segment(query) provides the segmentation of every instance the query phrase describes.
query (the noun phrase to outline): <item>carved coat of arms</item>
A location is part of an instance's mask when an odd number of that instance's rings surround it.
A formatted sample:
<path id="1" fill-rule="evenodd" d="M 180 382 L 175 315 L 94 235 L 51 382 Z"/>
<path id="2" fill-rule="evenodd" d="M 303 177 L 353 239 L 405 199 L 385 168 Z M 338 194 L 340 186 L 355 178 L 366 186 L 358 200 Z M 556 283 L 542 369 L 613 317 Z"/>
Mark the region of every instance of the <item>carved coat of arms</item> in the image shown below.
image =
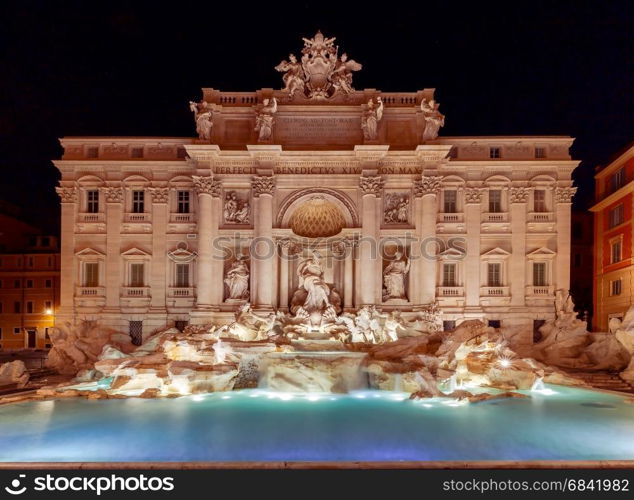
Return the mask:
<path id="1" fill-rule="evenodd" d="M 293 54 L 289 54 L 289 61 L 283 60 L 275 69 L 284 73 L 283 78 L 285 86 L 283 90 L 289 92 L 289 98 L 293 98 L 296 93 L 310 99 L 327 99 L 340 92 L 347 94 L 354 92 L 352 85 L 352 72 L 360 70 L 363 66 L 353 60 L 349 60 L 346 53 L 339 56 L 338 47 L 334 45 L 335 37 L 327 38 L 320 32 L 310 39 L 303 38 L 304 46 L 300 63 Z"/>

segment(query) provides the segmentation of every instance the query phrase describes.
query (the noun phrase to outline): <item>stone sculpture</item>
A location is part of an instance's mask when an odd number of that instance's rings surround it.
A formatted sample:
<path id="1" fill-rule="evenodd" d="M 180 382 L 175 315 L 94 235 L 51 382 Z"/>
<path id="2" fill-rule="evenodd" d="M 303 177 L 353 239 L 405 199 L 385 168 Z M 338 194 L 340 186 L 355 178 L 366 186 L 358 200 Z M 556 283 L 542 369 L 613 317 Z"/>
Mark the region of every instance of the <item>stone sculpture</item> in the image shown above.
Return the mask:
<path id="1" fill-rule="evenodd" d="M 225 275 L 224 282 L 227 287 L 227 298 L 233 300 L 246 300 L 249 296 L 249 269 L 246 261 L 246 257 L 241 255 L 233 262 L 230 268 Z"/>
<path id="2" fill-rule="evenodd" d="M 382 118 L 383 112 L 383 103 L 380 97 L 376 97 L 376 103 L 372 98 L 368 101 L 366 108 L 363 112 L 361 124 L 365 140 L 376 140 L 378 136 L 378 125 Z"/>
<path id="3" fill-rule="evenodd" d="M 205 102 L 197 103 L 190 101 L 190 110 L 194 113 L 194 117 L 196 125 L 196 129 L 200 140 L 210 141 L 211 137 L 211 133 L 213 125 L 213 119 L 211 110 L 208 110 L 208 104 Z"/>
<path id="4" fill-rule="evenodd" d="M 250 215 L 250 207 L 248 201 L 244 200 L 239 200 L 236 191 L 232 191 L 227 193 L 224 205 L 223 214 L 225 223 L 241 224 L 245 224 L 249 223 Z"/>
<path id="5" fill-rule="evenodd" d="M 263 100 L 263 105 L 256 115 L 256 120 L 255 131 L 259 133 L 258 140 L 260 142 L 265 142 L 271 140 L 274 116 L 277 111 L 277 101 L 275 98 L 269 99 L 267 98 Z"/>
<path id="6" fill-rule="evenodd" d="M 305 86 L 304 82 L 305 80 L 305 76 L 302 64 L 298 62 L 294 54 L 290 54 L 289 57 L 290 62 L 284 60 L 274 68 L 278 71 L 284 72 L 283 79 L 285 86 L 283 90 L 289 92 L 289 98 L 292 98 L 296 92 L 303 93 Z"/>
<path id="7" fill-rule="evenodd" d="M 421 104 L 421 110 L 423 113 L 426 124 L 423 134 L 423 140 L 433 140 L 437 138 L 440 127 L 443 127 L 445 123 L 445 116 L 438 111 L 439 103 L 436 103 L 434 99 L 427 101 L 426 99 L 422 99 Z"/>
<path id="8" fill-rule="evenodd" d="M 406 295 L 405 280 L 410 268 L 410 261 L 401 251 L 397 251 L 393 259 L 383 271 L 383 280 L 384 284 L 383 293 L 383 300 L 385 301 L 391 299 L 407 299 Z"/>

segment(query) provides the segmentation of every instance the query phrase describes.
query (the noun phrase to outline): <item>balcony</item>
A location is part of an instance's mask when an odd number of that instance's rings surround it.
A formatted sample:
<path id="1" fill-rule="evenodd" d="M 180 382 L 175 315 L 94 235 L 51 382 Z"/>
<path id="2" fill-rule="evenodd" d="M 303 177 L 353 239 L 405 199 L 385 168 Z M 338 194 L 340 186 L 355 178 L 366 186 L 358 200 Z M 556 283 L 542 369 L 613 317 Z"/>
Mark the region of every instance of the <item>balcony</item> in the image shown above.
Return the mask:
<path id="1" fill-rule="evenodd" d="M 151 222 L 151 220 L 150 213 L 126 213 L 124 217 L 124 222 L 132 223 L 147 222 Z"/>
<path id="2" fill-rule="evenodd" d="M 554 219 L 554 214 L 551 212 L 529 212 L 526 219 L 530 222 L 552 222 Z"/>
<path id="3" fill-rule="evenodd" d="M 508 212 L 486 212 L 482 214 L 482 222 L 508 222 Z"/>
<path id="4" fill-rule="evenodd" d="M 454 286 L 441 286 L 437 288 L 437 296 L 442 297 L 460 297 L 464 296 L 464 287 Z"/>
<path id="5" fill-rule="evenodd" d="M 438 222 L 442 222 L 457 223 L 463 222 L 463 214 L 461 213 L 439 213 L 438 216 Z"/>
<path id="6" fill-rule="evenodd" d="M 174 213 L 170 214 L 170 223 L 187 223 L 192 222 L 194 221 L 194 217 L 192 213 Z"/>
<path id="7" fill-rule="evenodd" d="M 194 297 L 194 287 L 170 287 L 168 290 L 168 296 L 175 298 L 181 298 Z"/>
<path id="8" fill-rule="evenodd" d="M 547 286 L 549 285 L 542 286 L 538 286 L 528 285 L 526 289 L 525 293 L 527 297 L 538 298 L 546 298 L 551 299 L 554 295 L 554 286 Z"/>
<path id="9" fill-rule="evenodd" d="M 480 296 L 485 297 L 505 297 L 509 296 L 509 287 L 503 286 L 487 286 L 480 288 Z"/>
<path id="10" fill-rule="evenodd" d="M 122 287 L 122 296 L 127 297 L 150 297 L 150 287 Z"/>
<path id="11" fill-rule="evenodd" d="M 105 214 L 103 213 L 80 213 L 79 216 L 79 220 L 80 222 L 91 223 L 95 223 L 104 222 L 105 220 Z"/>
<path id="12" fill-rule="evenodd" d="M 105 296 L 105 287 L 76 287 L 76 297 L 94 297 Z"/>

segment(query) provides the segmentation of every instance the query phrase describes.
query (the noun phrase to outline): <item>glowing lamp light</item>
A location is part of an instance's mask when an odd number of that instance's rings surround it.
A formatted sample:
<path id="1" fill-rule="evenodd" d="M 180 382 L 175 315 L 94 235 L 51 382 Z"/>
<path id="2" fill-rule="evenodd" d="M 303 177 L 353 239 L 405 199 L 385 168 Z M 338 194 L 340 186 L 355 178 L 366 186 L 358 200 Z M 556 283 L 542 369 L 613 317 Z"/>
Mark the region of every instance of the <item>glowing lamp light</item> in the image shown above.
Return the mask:
<path id="1" fill-rule="evenodd" d="M 45 314 L 48 315 L 52 315 L 53 313 L 52 309 L 50 308 L 48 308 L 45 310 Z"/>
<path id="2" fill-rule="evenodd" d="M 501 359 L 499 362 L 500 366 L 504 367 L 502 368 L 507 368 L 511 366 L 511 361 L 507 359 Z"/>

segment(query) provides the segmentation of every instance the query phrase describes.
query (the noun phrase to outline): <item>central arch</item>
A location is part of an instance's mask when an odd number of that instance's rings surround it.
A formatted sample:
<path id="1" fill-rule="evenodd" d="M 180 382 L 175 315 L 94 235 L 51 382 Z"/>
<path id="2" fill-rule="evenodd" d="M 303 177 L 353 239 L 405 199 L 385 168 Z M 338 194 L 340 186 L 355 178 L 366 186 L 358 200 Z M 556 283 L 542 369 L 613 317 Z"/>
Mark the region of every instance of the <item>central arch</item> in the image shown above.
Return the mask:
<path id="1" fill-rule="evenodd" d="M 283 200 L 278 211 L 277 221 L 277 226 L 281 228 L 289 228 L 291 225 L 291 219 L 296 210 L 306 202 L 318 196 L 331 203 L 337 207 L 345 220 L 346 228 L 359 227 L 359 217 L 354 202 L 345 194 L 339 191 L 333 189 L 321 187 L 303 189 L 293 192 Z"/>

